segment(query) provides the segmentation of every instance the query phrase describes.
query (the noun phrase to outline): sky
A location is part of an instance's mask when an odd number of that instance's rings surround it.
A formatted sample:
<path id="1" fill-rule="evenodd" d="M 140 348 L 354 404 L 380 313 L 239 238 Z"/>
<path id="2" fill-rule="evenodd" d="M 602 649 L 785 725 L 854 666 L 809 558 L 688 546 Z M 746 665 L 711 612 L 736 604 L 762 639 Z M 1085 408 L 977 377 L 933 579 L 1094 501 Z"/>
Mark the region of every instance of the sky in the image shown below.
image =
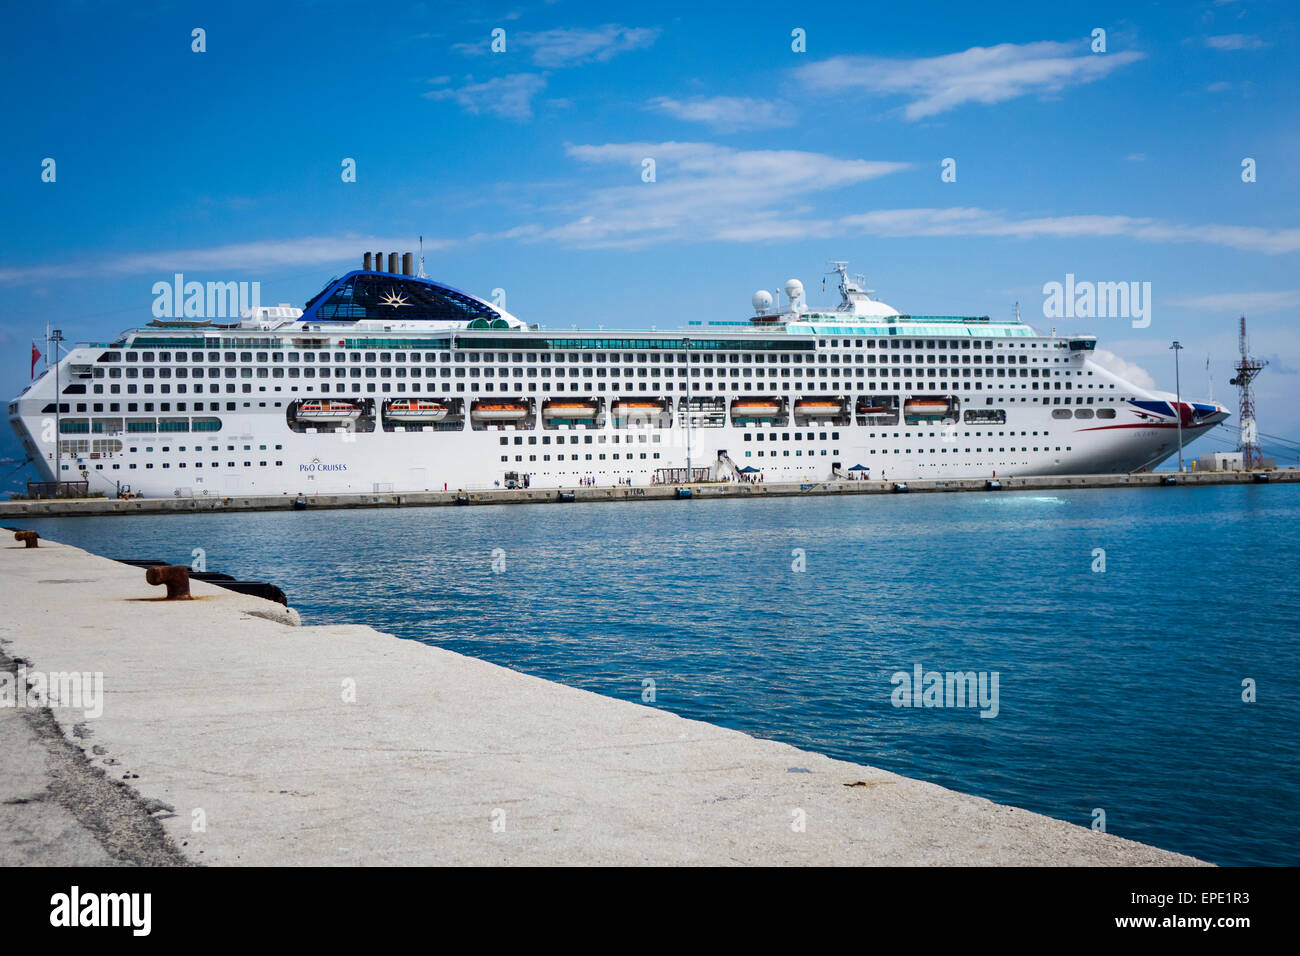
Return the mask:
<path id="1" fill-rule="evenodd" d="M 1231 379 L 1239 315 L 1247 315 L 1252 351 L 1270 362 L 1257 383 L 1259 431 L 1300 443 L 1300 342 L 1292 331 L 1300 303 L 1300 56 L 1294 3 L 1242 0 L 1179 3 L 1020 4 L 581 3 L 72 3 L 53 1 L 9 10 L 2 40 L 7 129 L 0 155 L 0 351 L 0 391 L 13 397 L 29 378 L 30 342 L 41 345 L 47 321 L 76 341 L 106 341 L 151 319 L 156 281 L 259 281 L 262 304 L 302 304 L 332 277 L 359 266 L 363 250 L 415 251 L 422 235 L 428 275 L 484 297 L 501 288 L 510 312 L 542 327 L 676 328 L 690 321 L 747 319 L 751 293 L 801 278 L 813 307 L 834 305 L 833 282 L 820 291 L 828 259 L 847 259 L 884 301 L 909 314 L 1021 315 L 1041 331 L 1096 333 L 1100 360 L 1143 385 L 1174 391 L 1174 340 L 1180 340 L 1182 396 L 1237 405 Z M 1150 324 L 1138 328 L 1129 317 L 1046 318 L 1044 285 L 1075 281 L 1150 283 Z M 1231 446 L 1228 433 L 1193 447 L 1198 454 Z M 8 434 L 0 454 L 18 454 Z"/>

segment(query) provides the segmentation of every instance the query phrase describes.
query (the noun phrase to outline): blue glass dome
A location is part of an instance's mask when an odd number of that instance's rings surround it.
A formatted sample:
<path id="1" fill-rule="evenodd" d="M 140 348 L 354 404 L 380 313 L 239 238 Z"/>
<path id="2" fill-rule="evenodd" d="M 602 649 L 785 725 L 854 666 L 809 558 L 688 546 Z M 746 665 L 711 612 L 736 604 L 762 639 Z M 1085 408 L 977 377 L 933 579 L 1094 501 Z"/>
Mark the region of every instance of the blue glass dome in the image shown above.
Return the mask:
<path id="1" fill-rule="evenodd" d="M 499 312 L 486 303 L 468 294 L 425 278 L 390 273 L 356 270 L 334 280 L 306 304 L 301 322 L 354 322 L 359 320 L 457 322 L 505 320 Z"/>

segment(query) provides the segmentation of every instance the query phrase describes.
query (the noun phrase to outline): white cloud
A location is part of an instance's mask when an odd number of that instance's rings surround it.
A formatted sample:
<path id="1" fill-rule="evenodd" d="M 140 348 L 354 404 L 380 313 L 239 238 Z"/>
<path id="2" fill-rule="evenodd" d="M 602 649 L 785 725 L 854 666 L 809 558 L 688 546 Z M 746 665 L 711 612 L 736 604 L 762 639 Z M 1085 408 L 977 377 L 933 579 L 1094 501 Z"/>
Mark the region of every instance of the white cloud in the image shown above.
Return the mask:
<path id="1" fill-rule="evenodd" d="M 638 247 L 669 241 L 762 242 L 780 240 L 839 240 L 859 236 L 891 238 L 974 236 L 1065 239 L 1127 236 L 1154 241 L 1204 241 L 1264 252 L 1300 250 L 1300 230 L 1272 231 L 1250 227 L 1150 226 L 1149 234 L 1133 224 L 1151 221 L 1114 217 L 1064 217 L 1015 220 L 985 210 L 969 208 L 882 210 L 824 220 L 787 216 L 819 189 L 868 180 L 904 168 L 905 164 L 844 160 L 810 153 L 780 152 L 739 153 L 717 147 L 718 172 L 711 170 L 704 144 L 623 144 L 619 146 L 571 147 L 571 152 L 593 162 L 623 162 L 639 185 L 604 187 L 562 210 L 580 215 L 554 227 L 533 223 L 451 239 L 424 239 L 426 252 L 452 248 L 469 242 L 550 241 L 577 247 Z M 169 276 L 175 271 L 255 275 L 283 267 L 349 263 L 366 250 L 412 250 L 413 239 L 345 235 L 250 242 L 213 247 L 125 254 L 69 265 L 0 268 L 0 285 L 11 286 L 82 277 Z M 1300 307 L 1300 289 L 1275 292 L 1231 293 L 1174 301 L 1171 305 L 1232 313 L 1264 313 Z M 639 183 L 640 160 L 650 148 L 678 182 Z"/>
<path id="2" fill-rule="evenodd" d="M 906 208 L 881 210 L 830 217 L 814 217 L 807 205 L 815 193 L 867 180 L 906 168 L 906 164 L 844 160 L 821 154 L 792 151 L 740 151 L 699 143 L 662 143 L 569 147 L 570 154 L 586 162 L 626 163 L 629 177 L 638 175 L 642 158 L 655 157 L 659 169 L 657 183 L 598 188 L 575 204 L 581 216 L 561 226 L 542 229 L 536 237 L 584 246 L 637 245 L 668 241 L 789 241 L 866 236 L 887 238 L 972 237 L 1031 239 L 1125 239 L 1162 243 L 1201 243 L 1266 254 L 1300 252 L 1300 230 L 1218 224 L 1185 224 L 1121 215 L 1072 215 L 1023 218 L 977 207 Z"/>
<path id="3" fill-rule="evenodd" d="M 709 143 L 670 141 L 568 145 L 568 156 L 589 167 L 588 180 L 603 172 L 605 183 L 582 192 L 572 183 L 527 186 L 553 196 L 563 188 L 564 203 L 540 207 L 528 195 L 512 197 L 512 209 L 536 209 L 536 215 L 503 230 L 429 242 L 430 250 L 466 242 L 495 241 L 551 242 L 570 247 L 638 247 L 667 242 L 757 242 L 819 240 L 838 242 L 861 236 L 888 238 L 1002 238 L 1028 240 L 1130 240 L 1159 243 L 1199 243 L 1263 254 L 1300 253 L 1300 229 L 1218 224 L 1188 224 L 1122 215 L 1072 215 L 1025 217 L 977 207 L 930 207 L 881 209 L 820 217 L 812 206 L 821 194 L 859 185 L 910 168 L 906 163 L 852 159 L 799 150 L 741 150 Z M 174 271 L 261 271 L 282 266 L 348 262 L 365 249 L 410 249 L 412 240 L 342 235 L 232 244 L 205 249 L 123 254 L 84 264 L 0 269 L 0 284 L 11 285 L 87 275 L 169 274 Z M 1300 306 L 1300 290 L 1214 295 L 1174 304 L 1217 310 L 1275 311 Z M 647 157 L 656 160 L 656 182 L 642 182 L 642 163 Z M 844 197 L 832 196 L 829 200 L 845 207 Z"/>
<path id="4" fill-rule="evenodd" d="M 1126 361 L 1108 350 L 1100 349 L 1095 349 L 1091 358 L 1103 368 L 1141 388 L 1150 389 L 1155 389 L 1155 380 L 1145 369 L 1138 365 Z"/>
<path id="5" fill-rule="evenodd" d="M 558 28 L 536 32 L 506 33 L 507 50 L 518 48 L 530 51 L 533 64 L 543 68 L 564 68 L 592 62 L 605 62 L 622 53 L 650 47 L 662 32 L 657 28 L 626 27 L 613 23 L 593 28 Z M 490 53 L 491 38 L 487 37 L 480 41 L 452 45 L 455 51 L 470 55 L 485 55 Z"/>
<path id="6" fill-rule="evenodd" d="M 431 100 L 453 100 L 467 112 L 476 115 L 486 113 L 521 122 L 531 120 L 533 116 L 532 99 L 546 87 L 547 81 L 544 74 L 512 74 L 477 83 L 470 81 L 458 88 L 448 88 L 429 91 L 421 95 Z"/>
<path id="7" fill-rule="evenodd" d="M 564 67 L 590 62 L 605 62 L 622 53 L 651 46 L 662 32 L 657 28 L 632 28 L 608 24 L 594 29 L 562 28 L 520 35 L 519 42 L 532 50 L 534 63 L 542 67 Z"/>
<path id="8" fill-rule="evenodd" d="M 562 208 L 578 212 L 568 223 L 541 229 L 535 237 L 583 246 L 636 245 L 670 241 L 762 241 L 842 238 L 846 236 L 909 237 L 976 237 L 1029 239 L 1123 239 L 1162 243 L 1200 243 L 1274 255 L 1300 251 L 1300 228 L 1274 228 L 1220 224 L 1186 224 L 1133 216 L 1093 214 L 1019 218 L 1002 212 L 974 207 L 912 208 L 879 210 L 828 217 L 816 217 L 808 205 L 816 194 L 868 181 L 907 168 L 907 164 L 849 159 L 795 150 L 737 150 L 706 143 L 667 142 L 569 146 L 569 155 L 585 163 L 626 166 L 627 185 L 600 187 Z M 656 160 L 657 182 L 639 181 L 644 158 Z"/>
<path id="9" fill-rule="evenodd" d="M 875 95 L 900 95 L 912 98 L 903 112 L 909 121 L 930 117 L 968 103 L 994 104 L 1023 96 L 1056 94 L 1067 88 L 1093 82 L 1126 65 L 1141 59 L 1146 55 L 1135 50 L 1093 55 L 1085 44 L 1042 41 L 1023 44 L 1001 44 L 991 47 L 974 47 L 959 53 L 919 59 L 892 59 L 856 56 L 837 56 L 795 70 L 796 79 L 809 90 L 832 93 L 856 90 Z"/>
<path id="10" fill-rule="evenodd" d="M 794 108 L 787 102 L 727 96 L 695 97 L 683 101 L 667 97 L 658 97 L 647 103 L 647 108 L 687 121 L 703 123 L 724 131 L 755 130 L 793 126 L 797 118 Z"/>
<path id="11" fill-rule="evenodd" d="M 1300 228 L 1274 229 L 1262 227 L 1213 224 L 1187 225 L 1121 215 L 1074 215 L 1017 219 L 997 212 L 971 207 L 947 207 L 885 210 L 845 216 L 833 221 L 836 228 L 861 230 L 865 234 L 899 237 L 908 236 L 980 236 L 1028 239 L 1045 238 L 1124 238 L 1155 242 L 1199 242 L 1250 251 L 1274 254 L 1300 251 Z M 834 232 L 825 225 L 818 225 L 813 232 Z"/>
<path id="12" fill-rule="evenodd" d="M 639 245 L 662 241 L 728 239 L 738 229 L 752 230 L 756 239 L 784 217 L 797 213 L 810 194 L 868 181 L 907 168 L 907 164 L 850 159 L 794 150 L 740 150 L 698 142 L 661 142 L 568 146 L 568 154 L 583 163 L 623 168 L 622 178 L 626 185 L 602 186 L 562 207 L 565 212 L 575 209 L 578 215 L 563 224 L 542 230 L 536 238 L 586 246 Z M 641 181 L 642 162 L 651 157 L 656 163 L 656 182 Z"/>
<path id="13" fill-rule="evenodd" d="M 1275 374 L 1290 375 L 1295 375 L 1300 374 L 1300 369 L 1291 364 L 1291 359 L 1274 352 L 1266 360 L 1268 363 L 1268 369 Z"/>
<path id="14" fill-rule="evenodd" d="M 1279 290 L 1230 293 L 1222 293 L 1173 301 L 1172 305 L 1213 312 L 1224 312 L 1232 315 L 1276 312 L 1300 307 L 1300 290 Z"/>
<path id="15" fill-rule="evenodd" d="M 234 273 L 255 275 L 283 267 L 314 266 L 354 261 L 359 269 L 364 251 L 414 251 L 416 244 L 411 237 L 343 236 L 307 237 L 282 240 L 266 240 L 209 247 L 121 254 L 75 265 L 38 266 L 0 269 L 0 285 L 15 285 L 54 279 L 74 278 L 80 275 L 111 277 L 146 275 L 169 280 L 174 272 L 204 273 L 217 280 L 224 274 Z M 462 240 L 442 240 L 425 238 L 425 252 L 454 247 Z"/>
<path id="16" fill-rule="evenodd" d="M 1206 47 L 1222 51 L 1235 51 L 1261 49 L 1267 45 L 1261 38 L 1255 35 L 1237 34 L 1224 34 L 1226 35 L 1207 36 L 1204 41 Z"/>

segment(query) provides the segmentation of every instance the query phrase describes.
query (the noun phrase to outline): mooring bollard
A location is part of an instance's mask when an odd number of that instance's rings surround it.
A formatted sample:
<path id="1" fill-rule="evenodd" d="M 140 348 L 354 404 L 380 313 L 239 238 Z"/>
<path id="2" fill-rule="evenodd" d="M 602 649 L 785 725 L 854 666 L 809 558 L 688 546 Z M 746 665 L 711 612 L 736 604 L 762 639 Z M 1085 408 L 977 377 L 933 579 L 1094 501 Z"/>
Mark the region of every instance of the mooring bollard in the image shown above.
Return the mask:
<path id="1" fill-rule="evenodd" d="M 189 567 L 182 565 L 161 565 L 148 568 L 146 572 L 146 580 L 151 585 L 165 584 L 167 589 L 166 600 L 184 599 L 191 599 L 189 588 Z"/>
<path id="2" fill-rule="evenodd" d="M 14 540 L 25 542 L 25 546 L 29 549 L 38 547 L 38 542 L 39 536 L 37 532 L 30 530 L 20 530 L 14 532 Z"/>

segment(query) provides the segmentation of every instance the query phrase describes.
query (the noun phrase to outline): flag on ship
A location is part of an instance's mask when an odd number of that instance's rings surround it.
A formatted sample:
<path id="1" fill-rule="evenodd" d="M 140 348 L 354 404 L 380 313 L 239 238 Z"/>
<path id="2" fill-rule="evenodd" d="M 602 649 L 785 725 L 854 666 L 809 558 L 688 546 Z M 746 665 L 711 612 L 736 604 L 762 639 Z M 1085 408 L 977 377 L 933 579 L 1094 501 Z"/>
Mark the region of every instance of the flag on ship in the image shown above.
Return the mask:
<path id="1" fill-rule="evenodd" d="M 34 371 L 36 363 L 43 356 L 33 341 L 31 351 L 31 377 L 34 378 Z"/>

